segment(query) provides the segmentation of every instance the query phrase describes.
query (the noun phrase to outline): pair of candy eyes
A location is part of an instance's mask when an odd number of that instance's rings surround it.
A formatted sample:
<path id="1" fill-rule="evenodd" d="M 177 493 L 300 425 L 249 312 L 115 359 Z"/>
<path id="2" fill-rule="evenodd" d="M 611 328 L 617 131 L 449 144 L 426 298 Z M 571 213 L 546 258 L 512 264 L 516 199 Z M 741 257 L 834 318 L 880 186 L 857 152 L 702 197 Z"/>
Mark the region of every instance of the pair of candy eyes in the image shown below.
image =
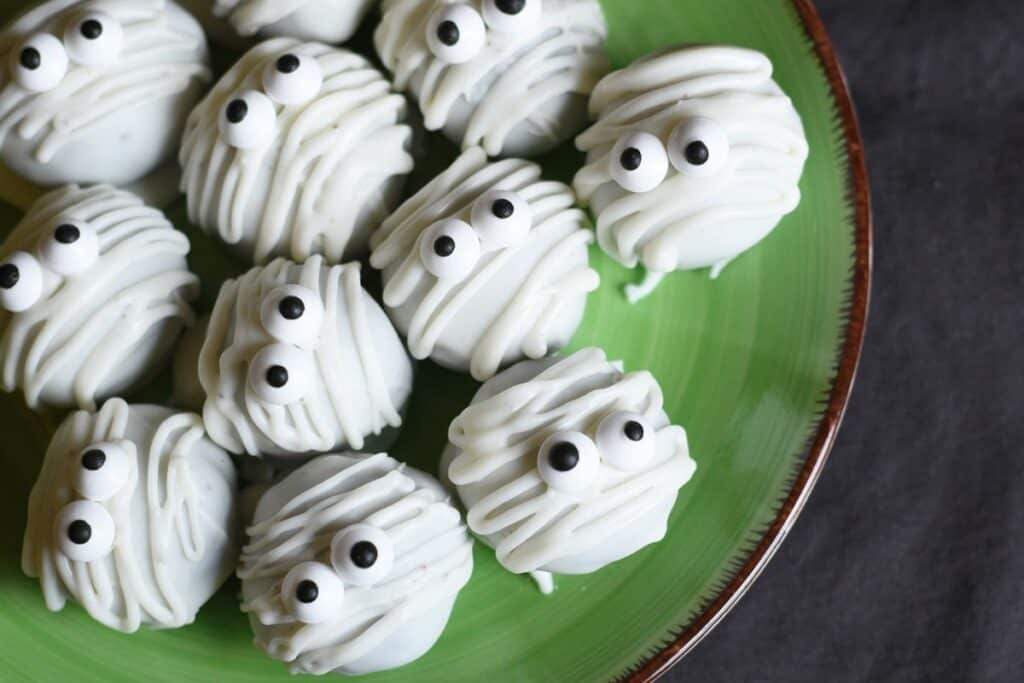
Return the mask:
<path id="1" fill-rule="evenodd" d="M 711 119 L 697 117 L 682 122 L 671 132 L 667 148 L 657 136 L 647 132 L 633 132 L 620 139 L 612 149 L 609 160 L 611 177 L 626 191 L 636 193 L 648 192 L 658 187 L 666 179 L 670 164 L 681 174 L 693 177 L 710 177 L 720 172 L 728 162 L 730 151 L 730 141 L 723 128 Z"/>
<path id="2" fill-rule="evenodd" d="M 486 42 L 488 29 L 501 33 L 515 33 L 524 31 L 539 22 L 542 10 L 542 0 L 483 0 L 482 13 L 465 4 L 443 4 L 432 13 L 427 23 L 427 42 L 431 51 L 439 60 L 451 64 L 463 64 L 473 59 L 482 51 Z"/>
<path id="3" fill-rule="evenodd" d="M 643 470 L 653 462 L 657 454 L 657 438 L 656 431 L 648 418 L 642 414 L 627 412 L 616 412 L 607 416 L 599 423 L 594 439 L 579 431 L 564 431 L 555 433 L 546 439 L 538 452 L 537 467 L 542 480 L 552 489 L 566 493 L 579 493 L 591 487 L 597 479 L 602 462 L 619 471 L 632 472 Z"/>
<path id="4" fill-rule="evenodd" d="M 303 54 L 285 53 L 267 64 L 262 75 L 263 92 L 253 89 L 244 90 L 236 94 L 228 101 L 219 117 L 219 128 L 223 141 L 237 149 L 252 149 L 266 146 L 274 138 L 276 131 L 277 112 L 276 105 L 287 106 L 301 106 L 315 99 L 323 87 L 324 75 L 317 59 Z"/>
<path id="5" fill-rule="evenodd" d="M 299 564 L 287 573 L 281 585 L 281 596 L 287 610 L 300 622 L 311 624 L 321 623 L 337 618 L 344 599 L 346 585 L 364 587 L 373 586 L 388 576 L 394 565 L 394 548 L 387 534 L 380 529 L 368 524 L 357 524 L 339 532 L 331 539 L 330 564 L 312 561 Z"/>
<path id="6" fill-rule="evenodd" d="M 494 190 L 484 194 L 474 203 L 471 213 L 471 224 L 457 219 L 447 219 L 434 224 L 425 232 L 420 243 L 420 259 L 427 271 L 441 280 L 460 280 L 473 271 L 483 251 L 494 251 L 519 244 L 527 237 L 533 225 L 532 211 L 529 202 L 515 191 Z"/>
<path id="7" fill-rule="evenodd" d="M 44 92 L 53 89 L 62 81 L 68 70 L 71 61 L 86 66 L 102 66 L 112 63 L 122 51 L 124 39 L 123 27 L 118 21 L 100 12 L 92 12 L 78 17 L 68 25 L 63 35 L 63 42 L 51 33 L 38 33 L 31 36 L 12 52 L 10 66 L 13 79 L 24 89 L 33 92 Z"/>
<path id="8" fill-rule="evenodd" d="M 315 371 L 310 352 L 318 346 L 325 313 L 324 306 L 319 296 L 311 290 L 298 285 L 287 285 L 273 290 L 262 302 L 260 314 L 262 327 L 276 342 L 260 350 L 250 362 L 248 380 L 251 389 L 261 401 L 275 405 L 286 405 L 296 402 L 308 393 Z"/>
<path id="9" fill-rule="evenodd" d="M 77 455 L 74 462 L 73 484 L 75 491 L 84 499 L 71 502 L 61 509 L 55 522 L 55 543 L 65 556 L 76 561 L 91 562 L 107 556 L 113 548 L 116 532 L 114 520 L 102 503 L 109 500 L 125 486 L 131 476 L 132 458 L 125 446 L 115 443 L 103 443 L 90 446 Z"/>
<path id="10" fill-rule="evenodd" d="M 89 269 L 99 259 L 99 240 L 95 228 L 86 221 L 70 220 L 61 220 L 53 230 L 44 235 L 37 249 L 38 257 L 23 251 L 12 253 L 0 266 L 0 306 L 12 313 L 19 313 L 32 307 L 42 296 L 44 267 L 61 276 L 77 275 Z"/>

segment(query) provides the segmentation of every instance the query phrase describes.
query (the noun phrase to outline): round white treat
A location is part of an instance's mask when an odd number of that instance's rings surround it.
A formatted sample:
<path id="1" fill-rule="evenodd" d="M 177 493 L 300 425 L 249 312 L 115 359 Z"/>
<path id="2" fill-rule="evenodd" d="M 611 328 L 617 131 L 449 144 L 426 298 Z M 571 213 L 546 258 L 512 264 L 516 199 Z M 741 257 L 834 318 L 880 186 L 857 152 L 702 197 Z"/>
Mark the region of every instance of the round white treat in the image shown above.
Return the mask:
<path id="1" fill-rule="evenodd" d="M 258 504 L 237 574 L 242 579 L 243 611 L 249 613 L 257 644 L 273 658 L 288 662 L 293 673 L 321 674 L 331 672 L 354 675 L 395 668 L 419 658 L 433 646 L 445 627 L 459 591 L 467 584 L 472 572 L 472 542 L 459 514 L 437 481 L 380 453 L 372 456 L 328 455 L 316 458 L 267 491 Z"/>
<path id="2" fill-rule="evenodd" d="M 599 276 L 588 266 L 588 246 L 594 241 L 585 214 L 574 206 L 576 200 L 570 188 L 561 183 L 541 180 L 541 168 L 527 161 L 511 160 L 489 163 L 483 149 L 472 148 L 395 212 L 374 236 L 371 264 L 384 272 L 384 302 L 398 329 L 406 336 L 413 357 L 426 358 L 484 381 L 502 366 L 526 358 L 538 358 L 567 344 L 582 320 L 587 294 L 599 286 Z M 512 214 L 503 220 L 492 212 L 499 199 Z M 445 256 L 436 251 L 446 243 L 455 250 Z"/>
<path id="3" fill-rule="evenodd" d="M 383 0 L 383 19 L 375 34 L 375 44 L 383 64 L 394 74 L 397 87 L 410 92 L 419 103 L 427 130 L 442 130 L 450 140 L 467 148 L 480 145 L 492 156 L 532 156 L 552 149 L 587 125 L 586 101 L 595 84 L 610 69 L 604 48 L 607 29 L 598 0 L 527 0 L 518 15 L 511 16 L 502 11 L 495 0 L 452 2 L 448 0 Z"/>
<path id="4" fill-rule="evenodd" d="M 598 123 L 577 138 L 578 149 L 587 152 L 587 163 L 573 182 L 581 200 L 591 206 L 596 216 L 599 244 L 608 254 L 629 268 L 641 264 L 649 271 L 646 283 L 626 290 L 633 301 L 651 293 L 665 273 L 710 267 L 715 278 L 727 264 L 767 236 L 785 215 L 797 208 L 801 195 L 798 185 L 809 150 L 800 118 L 789 99 L 772 79 L 773 66 L 766 56 L 754 51 L 734 47 L 705 46 L 677 48 L 653 55 L 606 77 L 595 89 L 589 106 Z"/>
<path id="5" fill-rule="evenodd" d="M 129 406 L 120 399 L 110 399 L 98 413 L 76 412 L 67 418 L 54 436 L 29 500 L 28 519 L 22 554 L 23 572 L 39 579 L 49 610 L 59 611 L 69 597 L 81 604 L 94 619 L 111 628 L 131 634 L 141 627 L 176 628 L 193 622 L 200 607 L 214 594 L 234 568 L 238 553 L 235 468 L 228 455 L 205 437 L 200 416 L 155 406 Z"/>
<path id="6" fill-rule="evenodd" d="M 242 56 L 190 115 L 179 158 L 184 171 L 181 188 L 187 196 L 190 219 L 234 248 L 241 258 L 260 264 L 282 255 L 301 262 L 313 254 L 322 254 L 332 263 L 365 254 L 369 234 L 396 205 L 413 161 L 410 152 L 412 129 L 405 124 L 407 103 L 366 59 L 350 51 L 283 38 L 263 42 Z"/>
<path id="7" fill-rule="evenodd" d="M 187 236 L 176 230 L 160 211 L 144 205 L 137 196 L 105 185 L 85 189 L 69 186 L 51 192 L 37 201 L 0 248 L 0 357 L 2 361 L 2 384 L 5 391 L 21 389 L 30 408 L 44 404 L 94 409 L 98 401 L 132 389 L 151 374 L 169 353 L 181 329 L 194 321 L 190 303 L 198 295 L 198 278 L 189 272 L 185 256 L 190 251 Z"/>
<path id="8" fill-rule="evenodd" d="M 568 357 L 522 362 L 485 383 L 471 405 L 450 425 L 450 444 L 441 468 L 467 509 L 470 529 L 496 551 L 498 561 L 511 572 L 577 574 L 591 573 L 662 539 L 679 489 L 689 480 L 697 467 L 689 455 L 685 430 L 671 424 L 663 409 L 662 391 L 649 372 L 623 373 L 598 349 L 590 348 Z"/>
<path id="9" fill-rule="evenodd" d="M 214 15 L 226 18 L 240 35 L 248 37 L 258 35 L 267 37 L 284 36 L 335 44 L 347 41 L 356 31 L 369 10 L 376 4 L 378 0 L 214 0 Z"/>
<path id="10" fill-rule="evenodd" d="M 199 379 L 206 396 L 203 418 L 212 439 L 229 451 L 257 456 L 292 457 L 341 448 L 364 449 L 367 437 L 401 425 L 401 411 L 411 391 L 413 371 L 410 359 L 386 315 L 360 284 L 360 265 L 326 266 L 322 257 L 314 256 L 301 266 L 281 258 L 224 284 L 218 296 L 199 356 Z M 296 337 L 283 332 L 289 324 L 305 329 L 312 310 L 322 310 L 322 320 L 300 346 L 295 344 Z M 268 300 L 281 304 L 286 293 L 300 300 L 303 310 L 302 316 L 287 321 L 277 306 L 266 306 Z"/>
<path id="11" fill-rule="evenodd" d="M 0 160 L 14 172 L 39 185 L 52 186 L 67 183 L 128 185 L 140 180 L 174 157 L 187 116 L 211 78 L 205 37 L 197 21 L 170 0 L 106 0 L 100 1 L 48 0 L 23 14 L 0 33 L 0 51 L 6 58 L 0 72 Z M 61 62 L 67 62 L 64 69 L 54 70 Z"/>

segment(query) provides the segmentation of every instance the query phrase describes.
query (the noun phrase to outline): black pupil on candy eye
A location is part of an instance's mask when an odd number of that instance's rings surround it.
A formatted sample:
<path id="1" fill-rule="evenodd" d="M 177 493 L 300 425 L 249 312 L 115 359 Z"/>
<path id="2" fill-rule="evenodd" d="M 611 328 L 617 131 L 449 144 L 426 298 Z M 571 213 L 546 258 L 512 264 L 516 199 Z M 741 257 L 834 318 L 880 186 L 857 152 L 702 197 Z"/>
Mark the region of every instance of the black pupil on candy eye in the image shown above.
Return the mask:
<path id="1" fill-rule="evenodd" d="M 77 545 L 82 545 L 86 543 L 91 539 L 92 531 L 91 526 L 86 522 L 82 520 L 75 520 L 68 526 L 67 535 L 70 540 Z"/>
<path id="2" fill-rule="evenodd" d="M 288 320 L 296 320 L 302 317 L 305 312 L 305 306 L 303 302 L 300 298 L 293 296 L 287 296 L 280 301 L 279 308 L 280 315 Z"/>
<path id="3" fill-rule="evenodd" d="M 499 199 L 492 205 L 492 211 L 495 216 L 500 219 L 508 219 L 514 214 L 514 206 L 511 201 L 504 199 Z"/>
<path id="4" fill-rule="evenodd" d="M 525 8 L 526 0 L 496 0 L 495 4 L 500 11 L 506 14 L 513 15 L 517 15 Z"/>
<path id="5" fill-rule="evenodd" d="M 81 461 L 84 468 L 90 471 L 96 471 L 104 466 L 106 459 L 105 453 L 98 449 L 92 449 L 83 454 Z"/>
<path id="6" fill-rule="evenodd" d="M 41 64 L 41 56 L 38 50 L 32 47 L 28 47 L 23 49 L 20 55 L 20 62 L 23 67 L 29 70 L 34 70 L 39 68 Z"/>
<path id="7" fill-rule="evenodd" d="M 0 267 L 0 287 L 9 290 L 15 287 L 18 283 L 20 279 L 20 272 L 16 266 L 12 264 L 6 264 Z"/>
<path id="8" fill-rule="evenodd" d="M 434 243 L 434 250 L 437 255 L 443 258 L 449 257 L 455 252 L 456 246 L 455 242 L 450 236 L 441 236 Z"/>
<path id="9" fill-rule="evenodd" d="M 78 241 L 80 237 L 80 231 L 76 226 L 68 224 L 64 224 L 57 227 L 54 234 L 56 241 L 62 244 L 72 244 Z"/>
<path id="10" fill-rule="evenodd" d="M 461 35 L 460 28 L 452 21 L 444 21 L 438 26 L 437 35 L 441 42 L 449 47 L 454 46 L 459 42 Z"/>
<path id="11" fill-rule="evenodd" d="M 101 23 L 94 19 L 89 19 L 82 23 L 80 30 L 82 35 L 89 40 L 94 40 L 100 37 L 104 31 Z"/>
<path id="12" fill-rule="evenodd" d="M 686 148 L 685 153 L 686 159 L 691 165 L 698 166 L 704 165 L 709 160 L 710 154 L 708 149 L 705 143 L 699 140 L 690 143 Z"/>
<path id="13" fill-rule="evenodd" d="M 287 369 L 279 365 L 275 365 L 268 369 L 266 375 L 266 380 L 271 387 L 278 388 L 284 387 L 289 382 L 289 374 Z"/>
<path id="14" fill-rule="evenodd" d="M 630 147 L 623 152 L 620 160 L 622 167 L 626 170 L 631 172 L 639 169 L 642 163 L 643 159 L 642 153 L 636 148 Z"/>
<path id="15" fill-rule="evenodd" d="M 623 431 L 626 437 L 631 441 L 638 442 L 642 440 L 645 434 L 643 426 L 639 423 L 635 421 L 629 421 L 624 426 Z"/>
<path id="16" fill-rule="evenodd" d="M 237 99 L 230 102 L 226 109 L 226 116 L 229 122 L 236 124 L 241 122 L 246 116 L 248 112 L 248 104 L 243 100 Z"/>
<path id="17" fill-rule="evenodd" d="M 307 604 L 314 602 L 319 597 L 319 590 L 317 584 L 310 580 L 303 580 L 296 586 L 296 598 L 301 602 Z"/>
<path id="18" fill-rule="evenodd" d="M 285 74 L 289 74 L 297 71 L 300 66 L 300 61 L 298 57 L 292 54 L 285 54 L 277 60 L 276 67 L 279 72 Z"/>
<path id="19" fill-rule="evenodd" d="M 378 551 L 376 547 L 373 543 L 366 541 L 360 541 L 353 546 L 350 552 L 350 556 L 353 562 L 357 567 L 365 569 L 374 565 L 378 556 Z"/>
<path id="20" fill-rule="evenodd" d="M 548 457 L 551 465 L 556 471 L 562 472 L 566 472 L 570 471 L 576 467 L 579 461 L 579 452 L 576 446 L 568 442 L 560 442 L 552 447 Z"/>

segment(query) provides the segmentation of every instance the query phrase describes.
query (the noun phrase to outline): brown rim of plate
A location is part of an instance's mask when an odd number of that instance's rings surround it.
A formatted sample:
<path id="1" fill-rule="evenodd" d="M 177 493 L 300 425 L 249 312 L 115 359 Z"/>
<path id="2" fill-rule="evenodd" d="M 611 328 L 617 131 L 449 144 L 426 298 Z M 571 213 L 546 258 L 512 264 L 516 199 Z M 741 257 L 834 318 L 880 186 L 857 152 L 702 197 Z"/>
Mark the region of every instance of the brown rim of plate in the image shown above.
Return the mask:
<path id="1" fill-rule="evenodd" d="M 834 443 L 849 401 L 862 349 L 869 304 L 872 266 L 872 220 L 870 195 L 863 143 L 855 110 L 846 81 L 821 18 L 811 0 L 791 0 L 821 62 L 834 94 L 837 111 L 843 127 L 849 161 L 850 186 L 848 190 L 855 213 L 855 263 L 851 281 L 852 295 L 849 304 L 849 319 L 836 377 L 826 408 L 801 468 L 775 519 L 752 552 L 725 587 L 709 600 L 700 614 L 680 628 L 680 634 L 656 653 L 634 666 L 631 673 L 619 679 L 633 683 L 656 681 L 697 646 L 735 605 L 755 581 L 779 547 L 802 510 L 820 474 Z"/>

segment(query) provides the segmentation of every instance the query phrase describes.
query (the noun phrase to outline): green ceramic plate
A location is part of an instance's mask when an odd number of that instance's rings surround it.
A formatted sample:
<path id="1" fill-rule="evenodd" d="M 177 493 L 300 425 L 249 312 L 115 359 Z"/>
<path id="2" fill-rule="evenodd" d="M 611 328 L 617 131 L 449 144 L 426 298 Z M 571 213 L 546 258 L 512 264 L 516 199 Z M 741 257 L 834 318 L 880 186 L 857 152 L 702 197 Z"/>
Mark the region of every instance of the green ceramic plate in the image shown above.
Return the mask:
<path id="1" fill-rule="evenodd" d="M 776 549 L 804 503 L 832 444 L 852 383 L 862 338 L 870 269 L 870 219 L 862 154 L 852 109 L 826 37 L 809 0 L 603 0 L 611 29 L 610 52 L 618 66 L 659 47 L 685 42 L 723 42 L 758 48 L 773 58 L 779 80 L 803 116 L 812 151 L 803 182 L 804 202 L 762 245 L 733 264 L 716 283 L 704 273 L 676 274 L 639 307 L 628 307 L 619 288 L 635 276 L 594 251 L 604 285 L 591 301 L 576 347 L 599 345 L 634 369 L 649 368 L 662 382 L 670 415 L 688 429 L 699 470 L 675 506 L 667 540 L 593 576 L 560 579 L 556 594 L 543 598 L 528 579 L 502 572 L 490 551 L 478 543 L 474 577 L 460 597 L 446 633 L 427 657 L 399 671 L 368 677 L 373 681 L 582 681 L 654 677 L 693 647 L 742 595 Z M 249 629 L 234 600 L 238 584 L 230 583 L 200 614 L 196 624 L 182 630 L 124 636 L 97 626 L 78 606 L 49 614 L 36 584 L 20 575 L 19 555 L 27 498 L 49 437 L 62 415 L 30 413 L 16 396 L 0 396 L 2 477 L 0 495 L 0 678 L 5 680 L 148 681 L 288 681 L 284 668 L 252 647 Z M 476 389 L 471 382 L 424 363 L 406 429 L 395 455 L 433 471 L 449 423 Z M 204 276 L 204 304 L 209 305 L 222 277 L 238 270 L 215 245 L 190 229 L 179 206 L 173 215 L 194 240 L 193 266 Z M 544 161 L 550 174 L 569 179 L 580 158 L 568 149 Z M 440 168 L 452 157 L 453 149 L 434 141 L 433 167 Z M 160 400 L 168 394 L 166 382 L 133 399 Z M 0 2 L 0 14 L 13 14 L 24 2 Z M 17 213 L 0 209 L 1 225 L 12 225 Z"/>

